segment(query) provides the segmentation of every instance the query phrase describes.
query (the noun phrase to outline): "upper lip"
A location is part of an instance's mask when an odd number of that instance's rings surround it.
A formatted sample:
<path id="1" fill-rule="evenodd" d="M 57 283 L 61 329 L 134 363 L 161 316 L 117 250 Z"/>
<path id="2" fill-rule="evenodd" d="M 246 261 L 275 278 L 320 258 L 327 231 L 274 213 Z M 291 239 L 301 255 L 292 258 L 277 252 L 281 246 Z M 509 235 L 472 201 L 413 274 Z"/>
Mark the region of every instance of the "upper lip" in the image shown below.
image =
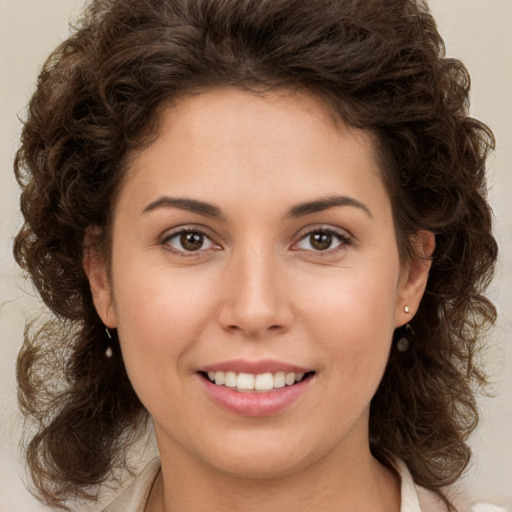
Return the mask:
<path id="1" fill-rule="evenodd" d="M 306 373 L 313 370 L 310 368 L 305 368 L 291 363 L 269 359 L 258 360 L 236 359 L 226 361 L 212 364 L 201 367 L 199 371 L 206 372 L 214 372 L 221 371 L 225 372 L 230 371 L 237 373 L 252 373 L 250 374 L 274 373 L 281 371 L 288 373 Z"/>

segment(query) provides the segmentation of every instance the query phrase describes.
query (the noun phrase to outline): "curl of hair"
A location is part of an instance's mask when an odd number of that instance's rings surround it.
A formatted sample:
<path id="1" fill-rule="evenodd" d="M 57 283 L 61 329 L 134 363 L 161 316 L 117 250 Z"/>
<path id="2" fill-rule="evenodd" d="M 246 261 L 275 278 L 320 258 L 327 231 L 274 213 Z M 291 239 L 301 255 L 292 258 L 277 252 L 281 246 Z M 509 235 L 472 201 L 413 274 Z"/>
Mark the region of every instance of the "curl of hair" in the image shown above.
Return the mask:
<path id="1" fill-rule="evenodd" d="M 393 204 L 398 243 L 404 258 L 411 252 L 410 236 L 424 229 L 436 234 L 436 246 L 426 292 L 411 326 L 415 334 L 411 350 L 403 354 L 393 349 L 381 384 L 371 404 L 370 429 L 373 454 L 382 459 L 390 454 L 405 460 L 416 482 L 444 496 L 441 488 L 457 479 L 469 461 L 470 452 L 465 440 L 478 421 L 474 392 L 486 380 L 475 359 L 484 330 L 495 320 L 495 309 L 483 294 L 493 272 L 498 247 L 491 233 L 492 214 L 486 200 L 485 159 L 495 143 L 489 128 L 468 116 L 469 77 L 461 62 L 445 57 L 443 43 L 425 3 L 417 0 L 93 0 L 70 37 L 46 61 L 30 104 L 14 169 L 22 189 L 21 202 L 24 223 L 14 242 L 15 259 L 28 273 L 44 302 L 56 317 L 38 331 L 28 330 L 17 364 L 21 410 L 36 423 L 36 433 L 28 445 L 27 460 L 38 495 L 48 504 L 65 508 L 65 499 L 94 497 L 94 486 L 108 479 L 114 467 L 125 465 L 125 447 L 147 414 L 130 385 L 117 342 L 111 360 L 104 357 L 108 339 L 94 307 L 82 262 L 86 240 L 108 255 L 111 211 L 132 151 L 151 141 L 157 130 L 159 105 L 217 86 L 239 86 L 254 92 L 278 89 L 307 92 L 321 99 L 340 119 L 374 134 L 384 178 Z M 92 225 L 98 236 L 85 238 Z"/>

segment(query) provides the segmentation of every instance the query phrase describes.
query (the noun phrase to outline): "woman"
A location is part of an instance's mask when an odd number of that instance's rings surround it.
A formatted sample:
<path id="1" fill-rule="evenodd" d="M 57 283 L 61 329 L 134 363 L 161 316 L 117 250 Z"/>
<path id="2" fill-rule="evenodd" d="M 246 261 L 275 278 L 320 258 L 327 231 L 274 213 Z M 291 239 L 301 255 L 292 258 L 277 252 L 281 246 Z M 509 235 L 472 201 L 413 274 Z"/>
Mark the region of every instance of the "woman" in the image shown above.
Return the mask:
<path id="1" fill-rule="evenodd" d="M 491 277 L 497 253 L 485 191 L 485 158 L 494 141 L 488 128 L 467 116 L 469 76 L 460 62 L 444 58 L 442 41 L 426 6 L 417 1 L 204 0 L 93 1 L 75 32 L 47 61 L 31 103 L 15 165 L 25 222 L 15 241 L 15 259 L 27 270 L 56 320 L 28 333 L 17 366 L 22 410 L 40 427 L 27 447 L 27 461 L 42 501 L 60 507 L 70 498 L 94 498 L 96 488 L 124 463 L 128 442 L 151 418 L 160 455 L 106 511 L 266 510 L 358 510 L 387 511 L 454 510 L 445 488 L 458 478 L 470 460 L 466 439 L 478 422 L 473 388 L 486 380 L 472 358 L 485 327 L 495 320 L 495 307 L 482 295 Z"/>

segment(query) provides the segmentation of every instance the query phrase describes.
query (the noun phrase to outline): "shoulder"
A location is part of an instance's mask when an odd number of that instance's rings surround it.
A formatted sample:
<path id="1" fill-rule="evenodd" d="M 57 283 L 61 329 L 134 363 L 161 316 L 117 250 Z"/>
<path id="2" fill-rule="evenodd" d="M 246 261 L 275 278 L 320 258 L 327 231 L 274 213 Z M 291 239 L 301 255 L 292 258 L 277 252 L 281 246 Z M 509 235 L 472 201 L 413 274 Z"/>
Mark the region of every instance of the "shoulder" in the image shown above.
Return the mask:
<path id="1" fill-rule="evenodd" d="M 143 512 L 151 489 L 156 478 L 160 470 L 160 460 L 157 456 L 147 464 L 140 474 L 139 473 L 126 489 L 125 488 L 117 498 L 102 510 L 102 512 Z"/>
<path id="2" fill-rule="evenodd" d="M 393 464 L 399 474 L 401 481 L 401 507 L 400 512 L 447 512 L 447 508 L 443 501 L 434 493 L 429 490 L 415 484 L 407 467 L 403 461 L 395 460 Z M 476 503 L 468 509 L 460 512 L 512 512 L 512 510 L 487 503 Z"/>
<path id="3" fill-rule="evenodd" d="M 484 503 L 480 502 L 473 505 L 468 512 L 512 512 L 512 507 L 506 507 L 508 508 L 498 506 L 488 503 Z"/>
<path id="4" fill-rule="evenodd" d="M 422 487 L 416 486 L 416 488 L 419 500 L 421 512 L 446 512 L 446 508 L 441 500 L 432 492 Z M 459 509 L 459 512 L 512 512 L 512 509 L 505 508 L 488 503 L 479 502 L 474 504 L 468 508 Z"/>

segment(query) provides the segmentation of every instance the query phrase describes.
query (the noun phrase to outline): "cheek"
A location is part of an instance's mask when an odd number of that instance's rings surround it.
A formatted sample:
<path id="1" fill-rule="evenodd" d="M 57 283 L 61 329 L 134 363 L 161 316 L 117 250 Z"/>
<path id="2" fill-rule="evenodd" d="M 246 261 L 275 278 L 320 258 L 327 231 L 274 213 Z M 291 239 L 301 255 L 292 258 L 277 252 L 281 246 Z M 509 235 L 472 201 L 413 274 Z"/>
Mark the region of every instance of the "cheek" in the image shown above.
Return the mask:
<path id="1" fill-rule="evenodd" d="M 394 329 L 394 316 L 398 274 L 394 272 L 385 273 L 385 270 L 370 272 L 368 266 L 363 273 L 354 268 L 339 274 L 337 278 L 331 278 L 322 286 L 305 283 L 302 295 L 308 298 L 302 305 L 308 335 L 316 340 L 317 347 L 328 361 L 328 372 L 337 375 L 337 382 L 342 381 L 350 388 L 357 388 L 358 384 L 366 388 L 366 394 L 378 386 L 388 359 L 390 345 Z"/>
<path id="2" fill-rule="evenodd" d="M 118 268 L 119 280 L 114 274 L 114 304 L 119 321 L 134 329 L 133 334 L 142 335 L 146 332 L 159 332 L 160 336 L 169 337 L 174 336 L 179 337 L 194 328 L 203 311 L 211 304 L 211 292 L 209 288 L 211 281 L 202 269 L 197 267 L 180 269 L 173 268 L 164 263 L 155 264 L 148 258 L 149 262 L 141 258 L 133 258 L 132 261 L 119 262 Z"/>
<path id="3" fill-rule="evenodd" d="M 126 261 L 117 267 L 124 266 L 119 272 L 120 279 L 116 280 L 114 275 L 114 305 L 118 322 L 118 331 L 125 363 L 128 373 L 138 393 L 146 388 L 150 389 L 152 381 L 172 382 L 187 365 L 187 358 L 199 341 L 206 322 L 212 313 L 211 291 L 206 288 L 204 283 L 208 281 L 197 272 L 193 280 L 179 272 L 170 273 L 168 269 L 153 266 L 150 272 L 144 272 L 145 266 Z"/>
<path id="4" fill-rule="evenodd" d="M 315 322 L 316 318 L 321 328 L 327 332 L 333 331 L 350 333 L 355 336 L 361 332 L 361 343 L 365 340 L 370 331 L 384 330 L 386 334 L 394 330 L 394 315 L 397 298 L 399 271 L 392 268 L 364 265 L 343 269 L 339 269 L 320 278 L 314 276 L 310 279 L 302 280 L 296 292 L 296 297 L 301 297 L 301 308 L 304 316 Z"/>

